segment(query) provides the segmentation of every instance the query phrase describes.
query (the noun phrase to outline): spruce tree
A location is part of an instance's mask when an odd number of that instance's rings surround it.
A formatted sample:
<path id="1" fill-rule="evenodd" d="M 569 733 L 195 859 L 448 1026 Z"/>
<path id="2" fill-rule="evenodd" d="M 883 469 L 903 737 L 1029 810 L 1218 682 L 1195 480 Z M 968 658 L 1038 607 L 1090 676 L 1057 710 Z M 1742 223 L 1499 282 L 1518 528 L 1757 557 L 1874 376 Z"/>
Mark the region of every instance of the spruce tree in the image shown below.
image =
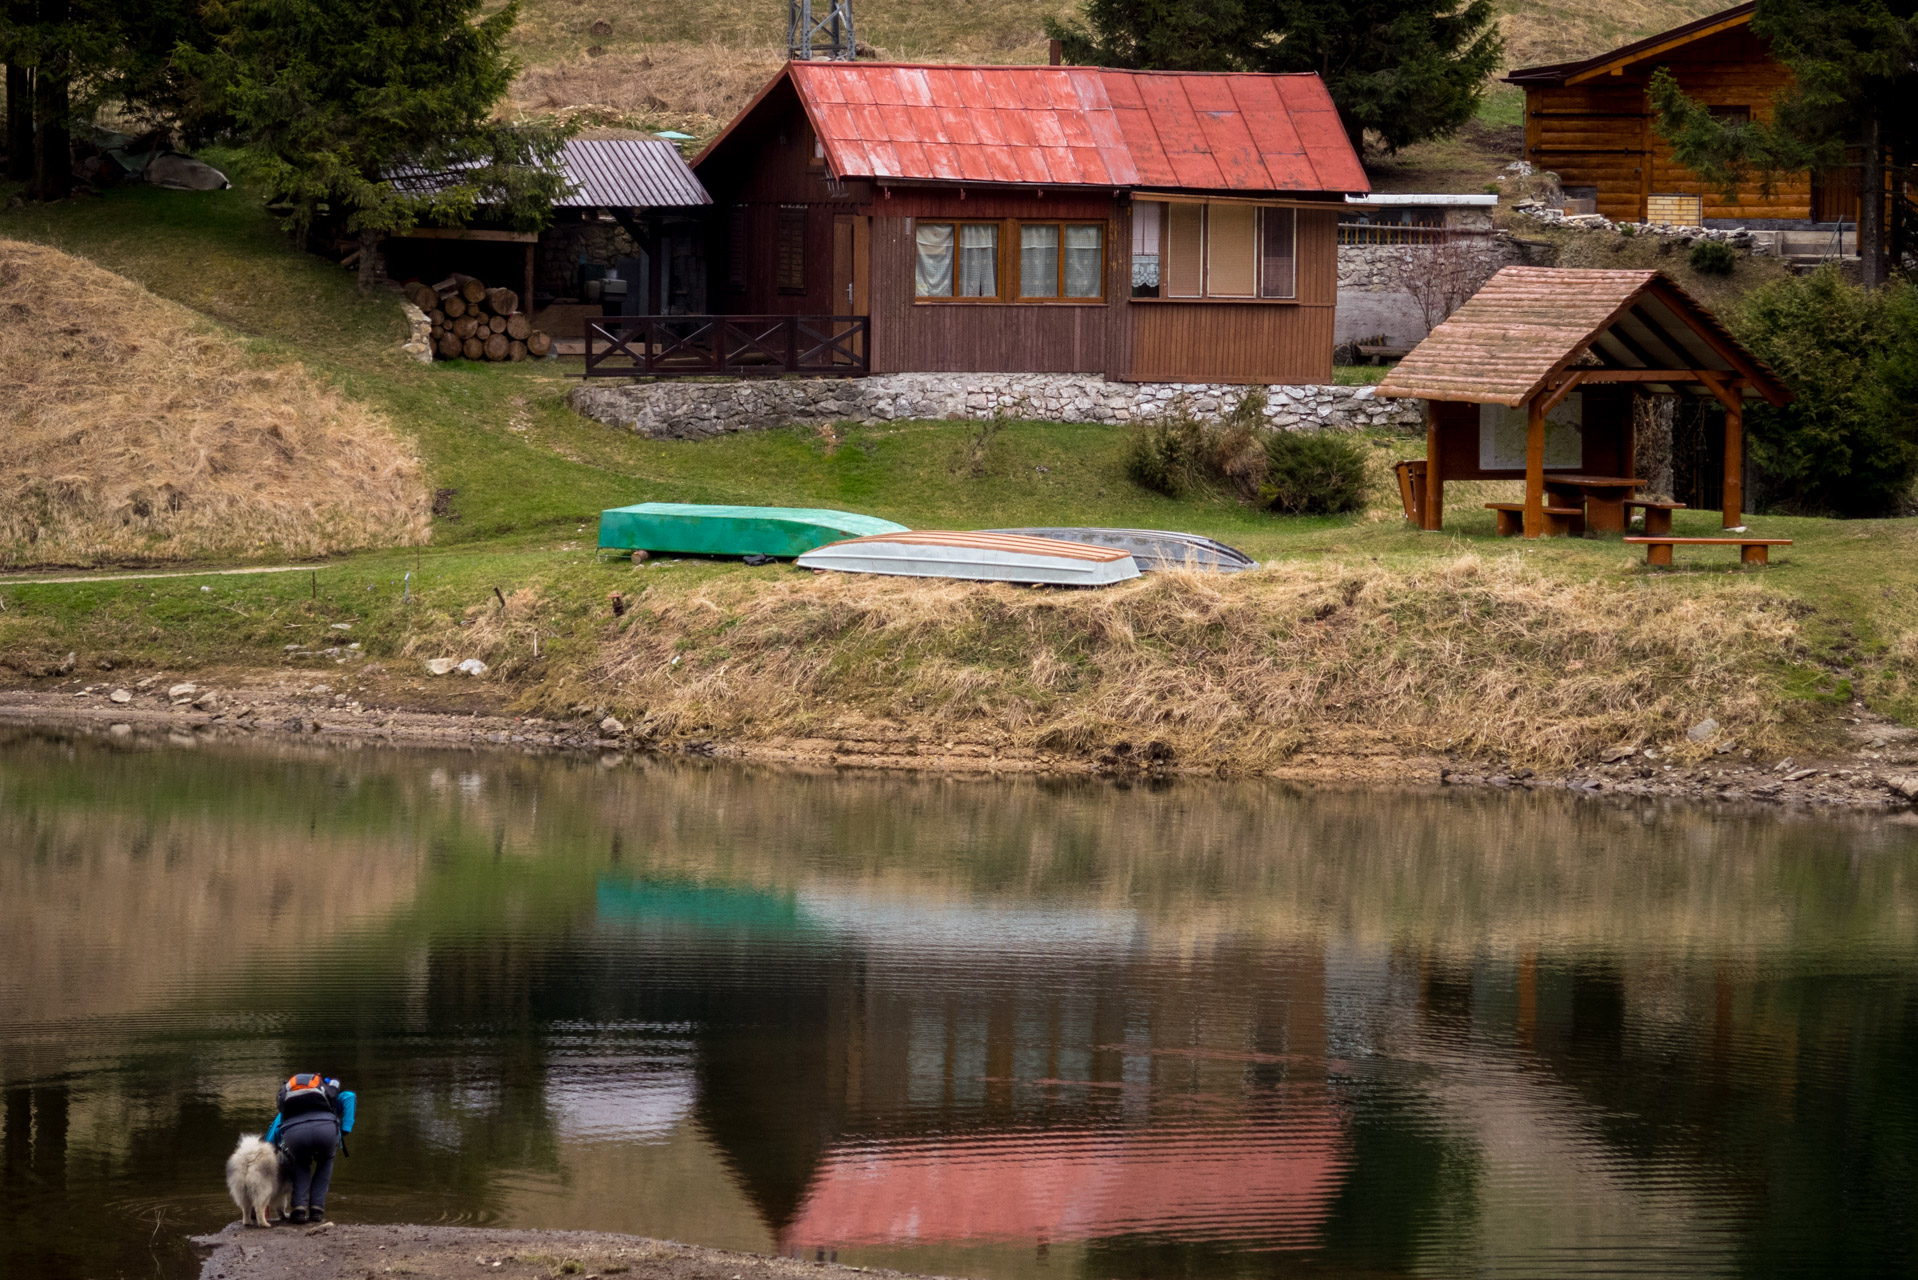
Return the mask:
<path id="1" fill-rule="evenodd" d="M 539 229 L 567 187 L 557 161 L 561 137 L 552 131 L 511 126 L 493 117 L 517 70 L 504 48 L 518 11 L 512 2 L 483 17 L 481 0 L 235 0 L 223 11 L 227 26 L 216 54 L 202 61 L 201 73 L 266 159 L 266 176 L 279 200 L 291 206 L 290 226 L 303 237 L 321 211 L 347 210 L 346 227 L 360 236 L 362 288 L 373 283 L 378 241 L 424 222 L 451 224 L 468 220 L 479 206 L 517 230 Z"/>
<path id="2" fill-rule="evenodd" d="M 1472 117 L 1504 52 L 1491 0 L 1087 0 L 1082 23 L 1047 23 L 1069 62 L 1140 69 L 1316 72 L 1325 81 L 1354 149 L 1361 149 L 1369 133 L 1386 152 L 1453 133 Z"/>

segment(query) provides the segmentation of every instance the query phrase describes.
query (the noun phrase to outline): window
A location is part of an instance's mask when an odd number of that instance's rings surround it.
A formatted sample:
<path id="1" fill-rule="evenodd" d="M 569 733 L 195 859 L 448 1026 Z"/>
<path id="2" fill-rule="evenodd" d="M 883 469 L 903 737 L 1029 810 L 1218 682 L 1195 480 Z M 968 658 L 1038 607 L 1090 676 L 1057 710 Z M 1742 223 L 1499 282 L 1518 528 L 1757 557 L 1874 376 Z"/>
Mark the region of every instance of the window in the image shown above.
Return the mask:
<path id="1" fill-rule="evenodd" d="M 1046 223 L 1020 223 L 1020 299 L 1049 299 L 1094 300 L 1103 296 L 1104 227 L 1098 224 Z"/>
<path id="2" fill-rule="evenodd" d="M 1180 299 L 1247 299 L 1290 300 L 1296 298 L 1296 210 L 1244 203 L 1146 202 L 1134 204 L 1133 297 Z"/>
<path id="3" fill-rule="evenodd" d="M 1750 122 L 1752 118 L 1750 105 L 1718 105 L 1707 107 L 1708 113 L 1715 119 L 1725 121 Z"/>
<path id="4" fill-rule="evenodd" d="M 744 205 L 733 205 L 729 211 L 728 238 L 728 285 L 733 292 L 745 292 L 748 286 L 750 245 L 750 209 Z"/>
<path id="5" fill-rule="evenodd" d="M 922 298 L 959 298 L 996 299 L 999 295 L 999 224 L 991 223 L 920 222 L 915 226 L 915 295 Z"/>
<path id="6" fill-rule="evenodd" d="M 1132 211 L 1132 250 L 1131 285 L 1133 297 L 1160 297 L 1161 241 L 1164 205 L 1157 202 L 1142 202 L 1134 205 Z"/>
<path id="7" fill-rule="evenodd" d="M 806 244 L 808 224 L 807 206 L 781 205 L 778 212 L 775 276 L 778 291 L 783 294 L 804 294 L 807 290 Z"/>

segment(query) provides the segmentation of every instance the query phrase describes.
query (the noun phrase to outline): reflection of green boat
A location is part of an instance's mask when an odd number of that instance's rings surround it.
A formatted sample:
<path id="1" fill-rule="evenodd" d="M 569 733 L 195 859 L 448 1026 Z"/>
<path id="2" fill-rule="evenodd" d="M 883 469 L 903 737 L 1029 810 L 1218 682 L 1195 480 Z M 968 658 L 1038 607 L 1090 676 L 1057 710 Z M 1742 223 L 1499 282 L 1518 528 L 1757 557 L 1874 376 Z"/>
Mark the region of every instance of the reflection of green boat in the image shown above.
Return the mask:
<path id="1" fill-rule="evenodd" d="M 835 510 L 663 503 L 645 503 L 602 511 L 600 521 L 599 548 L 723 556 L 762 555 L 789 558 L 829 543 L 857 537 L 906 531 L 906 527 L 883 519 Z"/>
<path id="2" fill-rule="evenodd" d="M 672 927 L 731 933 L 798 933 L 817 928 L 803 916 L 794 895 L 750 888 L 672 880 L 620 880 L 602 876 L 596 890 L 596 916 L 601 922 L 636 926 Z"/>

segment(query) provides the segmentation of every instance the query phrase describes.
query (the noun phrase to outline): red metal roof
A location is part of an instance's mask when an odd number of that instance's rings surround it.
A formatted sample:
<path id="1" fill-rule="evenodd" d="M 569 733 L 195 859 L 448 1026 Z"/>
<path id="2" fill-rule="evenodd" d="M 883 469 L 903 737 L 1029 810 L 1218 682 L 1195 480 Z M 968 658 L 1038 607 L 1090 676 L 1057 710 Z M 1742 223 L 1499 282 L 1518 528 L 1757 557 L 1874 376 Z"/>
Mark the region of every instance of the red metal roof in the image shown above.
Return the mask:
<path id="1" fill-rule="evenodd" d="M 859 178 L 1262 192 L 1367 192 L 1370 186 L 1323 83 L 1313 74 L 1272 75 L 1141 72 L 1088 67 L 927 65 L 798 61 L 781 70 L 792 82 L 838 177 Z"/>

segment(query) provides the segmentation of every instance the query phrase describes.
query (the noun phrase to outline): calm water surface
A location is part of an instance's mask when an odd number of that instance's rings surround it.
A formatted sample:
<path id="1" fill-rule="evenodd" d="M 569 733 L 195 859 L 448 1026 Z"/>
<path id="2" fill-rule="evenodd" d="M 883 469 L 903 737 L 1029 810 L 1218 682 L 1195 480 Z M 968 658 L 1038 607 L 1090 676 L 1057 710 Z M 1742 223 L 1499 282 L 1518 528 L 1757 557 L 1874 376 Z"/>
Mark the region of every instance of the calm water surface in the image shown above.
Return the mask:
<path id="1" fill-rule="evenodd" d="M 998 1280 L 1143 1280 L 1156 1277 L 1910 1275 L 1918 1268 L 1918 827 L 1880 820 L 1659 807 L 1548 795 L 1303 793 L 1265 784 L 1168 786 L 870 777 L 280 744 L 247 750 L 17 734 L 0 738 L 0 1078 L 5 1090 L 0 1276 L 189 1276 L 184 1236 L 232 1221 L 220 1167 L 237 1134 L 265 1123 L 274 1082 L 317 1065 L 359 1090 L 361 1121 L 329 1205 L 337 1218 L 591 1228 Z"/>

